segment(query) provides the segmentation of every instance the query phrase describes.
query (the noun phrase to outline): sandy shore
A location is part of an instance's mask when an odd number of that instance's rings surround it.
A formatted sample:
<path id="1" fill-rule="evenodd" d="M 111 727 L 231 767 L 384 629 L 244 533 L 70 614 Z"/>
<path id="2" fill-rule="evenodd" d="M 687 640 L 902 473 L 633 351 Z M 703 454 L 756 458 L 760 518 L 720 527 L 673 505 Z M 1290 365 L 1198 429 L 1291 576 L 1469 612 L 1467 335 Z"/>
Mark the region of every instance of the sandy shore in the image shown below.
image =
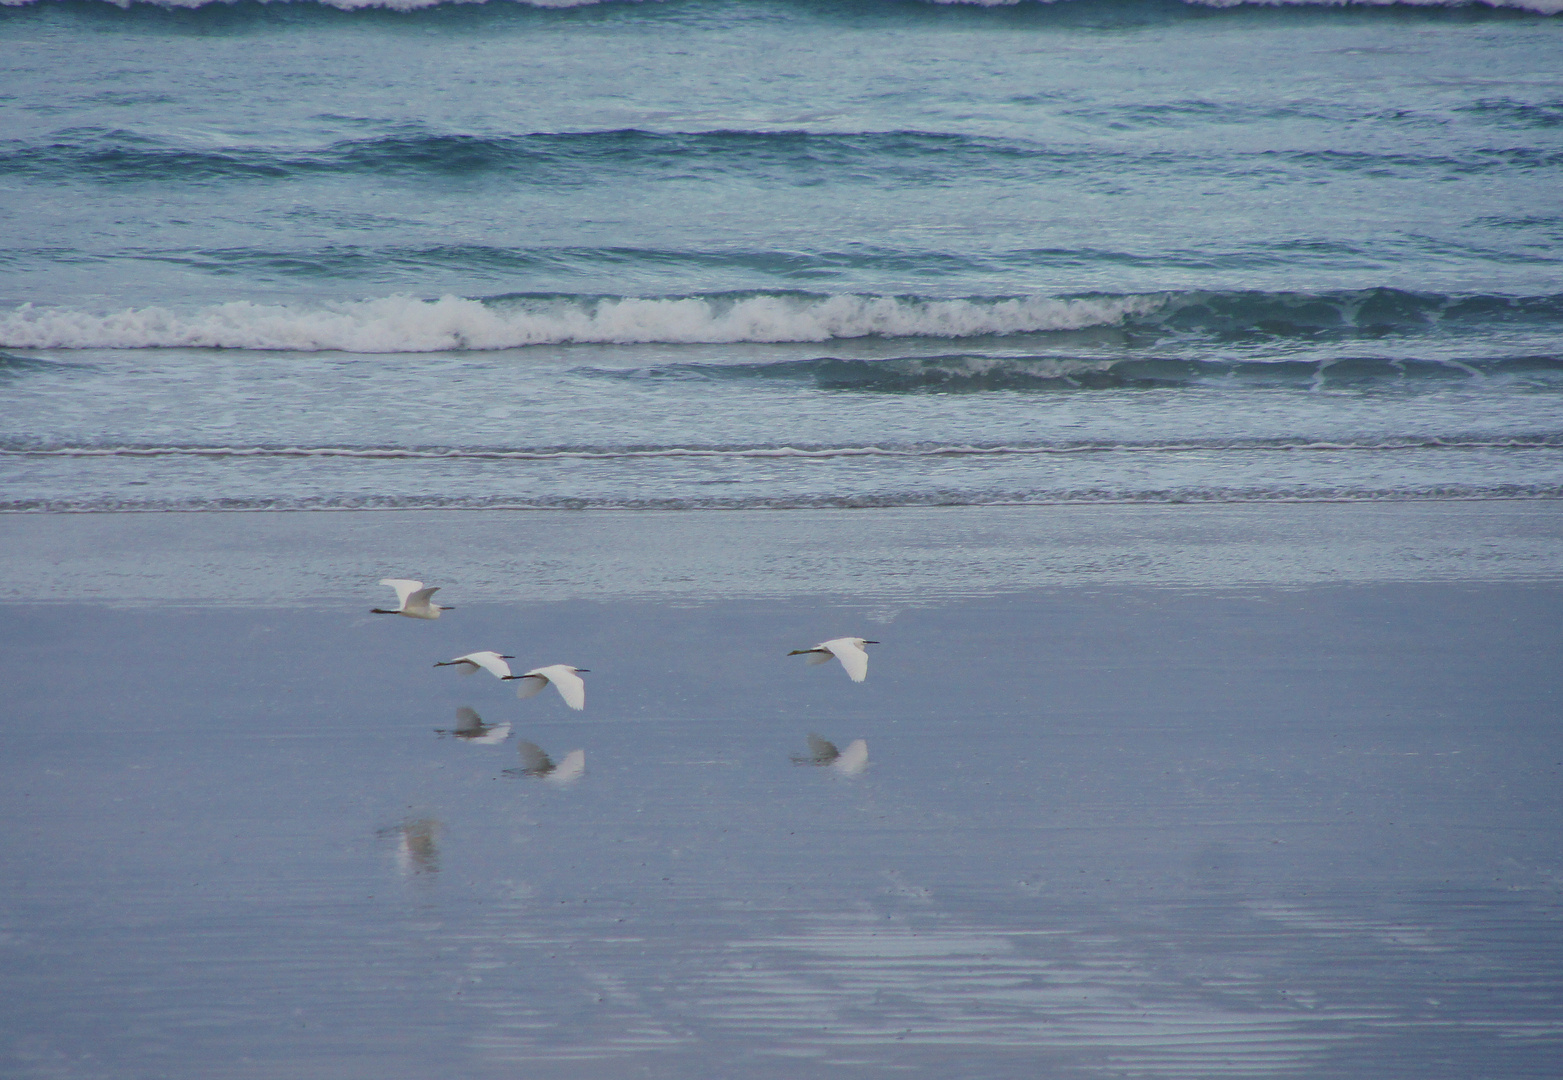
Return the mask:
<path id="1" fill-rule="evenodd" d="M 0 1001 L 0 1072 L 18 1077 L 875 1077 L 888 1068 L 926 1077 L 1550 1076 L 1563 1046 L 1563 808 L 1563 507 L 1517 503 L 684 514 L 257 514 L 0 517 L 7 754 L 0 761 Z M 480 647 L 590 668 L 586 711 L 431 665 Z M 383 573 L 426 575 L 458 609 L 435 623 L 373 615 Z M 865 684 L 784 654 L 844 632 L 877 638 Z M 558 756 L 583 748 L 587 774 L 568 786 L 518 774 L 522 738 Z M 861 774 L 793 764 L 811 732 L 870 751 Z M 462 706 L 511 732 L 492 744 L 452 736 Z"/>

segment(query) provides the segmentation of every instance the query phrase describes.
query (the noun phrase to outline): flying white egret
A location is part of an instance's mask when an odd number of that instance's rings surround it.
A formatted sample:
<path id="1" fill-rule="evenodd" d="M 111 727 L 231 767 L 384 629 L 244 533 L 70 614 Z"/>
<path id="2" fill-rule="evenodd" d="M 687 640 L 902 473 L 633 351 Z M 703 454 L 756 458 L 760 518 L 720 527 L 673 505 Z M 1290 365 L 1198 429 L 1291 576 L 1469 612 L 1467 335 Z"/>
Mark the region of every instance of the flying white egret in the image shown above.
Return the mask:
<path id="1" fill-rule="evenodd" d="M 464 705 L 456 710 L 457 724 L 450 734 L 469 743 L 485 745 L 496 745 L 505 741 L 511 732 L 511 724 L 490 725 L 485 723 L 475 710 Z"/>
<path id="2" fill-rule="evenodd" d="M 845 751 L 840 751 L 833 743 L 811 732 L 808 736 L 809 756 L 794 755 L 791 760 L 794 764 L 803 765 L 828 766 L 846 775 L 856 775 L 866 768 L 868 757 L 866 741 L 862 739 L 853 740 Z"/>
<path id="3" fill-rule="evenodd" d="M 511 669 L 505 661 L 515 657 L 488 650 L 466 654 L 446 662 L 437 662 L 432 666 L 457 666 L 462 675 L 471 675 L 481 668 L 488 671 L 498 678 L 503 679 L 511 678 Z"/>
<path id="4" fill-rule="evenodd" d="M 585 692 L 584 682 L 579 678 L 578 673 L 589 671 L 562 664 L 556 664 L 533 669 L 520 676 L 506 675 L 506 679 L 519 681 L 517 696 L 524 699 L 536 695 L 550 682 L 554 685 L 567 705 L 577 711 L 584 708 Z"/>
<path id="5" fill-rule="evenodd" d="M 522 766 L 521 775 L 546 779 L 561 784 L 575 780 L 585 772 L 585 754 L 583 749 L 576 749 L 569 753 L 556 765 L 542 748 L 533 743 L 523 740 L 518 745 Z"/>
<path id="6" fill-rule="evenodd" d="M 857 638 L 843 637 L 822 642 L 809 649 L 791 651 L 788 655 L 806 655 L 810 665 L 825 663 L 833 656 L 838 659 L 853 682 L 862 682 L 866 678 L 868 661 L 865 645 L 880 642 Z"/>
<path id="7" fill-rule="evenodd" d="M 425 588 L 421 581 L 405 579 L 381 579 L 380 584 L 393 588 L 397 594 L 399 605 L 396 609 L 371 608 L 371 613 L 396 614 L 418 619 L 438 619 L 442 611 L 455 609 L 431 602 L 432 594 L 440 590 L 438 586 Z"/>

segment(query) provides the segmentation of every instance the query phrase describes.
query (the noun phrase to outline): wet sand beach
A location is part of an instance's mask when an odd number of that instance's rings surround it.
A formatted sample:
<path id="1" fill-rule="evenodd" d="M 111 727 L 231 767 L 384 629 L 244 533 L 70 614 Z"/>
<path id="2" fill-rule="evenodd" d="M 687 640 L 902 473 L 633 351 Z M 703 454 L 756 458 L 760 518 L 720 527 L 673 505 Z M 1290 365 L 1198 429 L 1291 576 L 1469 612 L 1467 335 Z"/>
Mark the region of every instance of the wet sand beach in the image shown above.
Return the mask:
<path id="1" fill-rule="evenodd" d="M 1563 1045 L 1563 664 L 1563 508 L 1552 502 L 669 513 L 486 513 L 0 515 L 6 754 L 0 760 L 0 1073 L 22 1077 L 858 1077 L 1553 1076 Z M 588 669 L 586 710 L 432 665 L 478 648 Z M 435 622 L 378 616 L 384 575 L 425 578 L 454 609 Z M 785 653 L 843 634 L 874 639 L 865 683 Z M 586 774 L 567 784 L 522 774 L 522 739 L 558 759 L 583 748 Z M 869 748 L 862 772 L 804 765 L 809 734 Z M 511 733 L 501 741 L 459 737 L 459 708 Z"/>

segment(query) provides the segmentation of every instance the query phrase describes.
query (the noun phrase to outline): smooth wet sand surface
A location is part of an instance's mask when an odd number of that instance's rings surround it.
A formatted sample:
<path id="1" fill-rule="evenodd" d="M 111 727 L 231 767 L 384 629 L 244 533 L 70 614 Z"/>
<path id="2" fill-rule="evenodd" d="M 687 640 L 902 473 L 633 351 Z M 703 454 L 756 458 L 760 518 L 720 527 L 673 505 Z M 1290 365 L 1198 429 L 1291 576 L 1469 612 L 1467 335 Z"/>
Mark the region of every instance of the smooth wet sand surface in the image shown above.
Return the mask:
<path id="1" fill-rule="evenodd" d="M 1338 507 L 907 511 L 820 515 L 239 514 L 0 518 L 9 596 L 3 610 L 4 754 L 0 781 L 0 1073 L 24 1077 L 857 1077 L 1553 1076 L 1563 1048 L 1563 513 L 1548 503 Z M 479 648 L 589 668 L 586 712 L 570 712 L 552 691 L 524 701 L 484 673 L 465 679 L 432 663 Z M 448 582 L 438 623 L 370 615 L 391 573 Z M 877 638 L 865 684 L 784 653 L 842 633 Z M 566 786 L 518 774 L 522 738 L 554 755 L 585 749 L 587 773 Z M 861 775 L 792 764 L 812 733 L 870 748 Z M 513 733 L 493 746 L 451 736 L 460 706 Z M 823 528 L 859 538 L 802 566 Z M 553 584 L 512 583 L 515 568 L 551 558 Z M 270 573 L 291 559 L 304 569 L 302 590 Z M 167 582 L 185 582 L 173 606 L 147 602 Z"/>

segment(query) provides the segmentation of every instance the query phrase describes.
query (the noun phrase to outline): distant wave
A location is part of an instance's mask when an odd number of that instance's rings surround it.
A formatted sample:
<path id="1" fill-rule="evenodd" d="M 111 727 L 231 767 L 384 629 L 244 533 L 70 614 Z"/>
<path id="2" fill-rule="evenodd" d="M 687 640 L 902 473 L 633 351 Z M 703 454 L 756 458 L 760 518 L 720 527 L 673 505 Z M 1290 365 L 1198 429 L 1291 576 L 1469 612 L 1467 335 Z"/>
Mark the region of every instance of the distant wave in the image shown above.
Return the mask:
<path id="1" fill-rule="evenodd" d="M 1110 295 L 929 298 L 915 296 L 757 292 L 665 297 L 500 296 L 481 300 L 450 296 L 429 300 L 401 295 L 369 300 L 314 304 L 237 301 L 187 312 L 154 306 L 101 313 L 26 304 L 0 314 L 0 348 L 123 349 L 184 347 L 375 353 L 493 350 L 571 343 L 759 343 L 814 342 L 865 337 L 959 339 L 1128 326 L 1155 332 L 1315 337 L 1332 332 L 1371 332 L 1460 324 L 1563 324 L 1563 297 L 1454 296 L 1374 289 L 1325 293 L 1202 292 Z"/>
<path id="2" fill-rule="evenodd" d="M 1278 386 L 1331 389 L 1441 380 L 1469 381 L 1484 378 L 1555 383 L 1563 378 L 1563 357 L 1546 355 L 1497 357 L 1456 361 L 1372 356 L 1301 360 L 1196 360 L 1155 356 L 1111 359 L 1046 356 L 1028 357 L 958 354 L 867 359 L 830 357 L 762 363 L 678 363 L 649 368 L 600 370 L 596 374 L 620 379 L 699 378 L 714 380 L 754 379 L 802 381 L 822 389 L 873 391 L 887 393 L 930 391 L 945 393 L 1004 391 L 1057 391 L 1200 386 Z"/>
<path id="3" fill-rule="evenodd" d="M 1184 6 L 1229 9 L 1251 7 L 1341 8 L 1352 7 L 1427 9 L 1487 9 L 1527 11 L 1550 16 L 1563 12 L 1563 0 L 1176 0 Z M 653 5 L 658 0 L 246 0 L 257 7 L 312 4 L 345 12 L 372 10 L 415 12 L 433 8 L 499 5 L 543 11 L 624 4 Z M 1053 8 L 1089 5 L 1093 0 L 907 0 L 905 7 L 928 6 L 979 9 Z M 234 0 L 101 0 L 103 4 L 120 8 L 152 7 L 169 9 L 232 8 L 240 5 Z M 0 7 L 23 7 L 41 5 L 55 0 L 0 0 Z"/>
<path id="4" fill-rule="evenodd" d="M 1414 436 L 1339 440 L 1297 439 L 1192 439 L 1164 442 L 1074 442 L 979 445 L 784 445 L 506 448 L 502 447 L 300 446 L 65 444 L 19 441 L 0 442 L 0 457 L 133 458 L 285 458 L 452 462 L 475 461 L 628 461 L 644 459 L 729 459 L 820 460 L 844 458 L 1022 457 L 1048 455 L 1208 453 L 1214 451 L 1253 453 L 1376 453 L 1415 450 L 1563 450 L 1563 433 L 1523 435 Z"/>
<path id="5" fill-rule="evenodd" d="M 656 131 L 635 128 L 483 135 L 430 131 L 410 124 L 393 132 L 310 147 L 280 148 L 239 143 L 212 144 L 124 128 L 78 127 L 0 143 L 0 173 L 51 182 L 178 185 L 279 182 L 316 175 L 397 177 L 431 181 L 497 175 L 509 182 L 549 187 L 617 183 L 630 176 L 647 180 L 706 178 L 722 170 L 740 177 L 768 176 L 791 183 L 867 184 L 957 182 L 973 168 L 990 180 L 1024 181 L 1098 173 L 1105 167 L 1211 167 L 1205 152 L 1039 143 L 1023 139 L 916 130 L 838 131 L 797 129 Z M 1278 163 L 1310 175 L 1328 173 L 1459 176 L 1520 170 L 1554 170 L 1563 165 L 1563 152 L 1528 145 L 1472 148 L 1455 154 L 1321 150 L 1260 151 L 1256 160 L 1266 168 Z M 1247 104 L 1194 102 L 1116 108 L 1110 120 L 1157 127 L 1197 118 L 1204 123 L 1251 123 L 1257 117 Z M 1465 110 L 1498 129 L 1547 129 L 1563 123 L 1563 105 L 1550 99 L 1529 102 L 1502 98 L 1479 101 Z M 1364 118 L 1359 110 L 1332 119 L 1354 121 Z"/>
<path id="6" fill-rule="evenodd" d="M 391 133 L 288 149 L 235 143 L 216 146 L 123 128 L 80 127 L 54 132 L 40 139 L 0 144 L 0 172 L 44 178 L 126 183 L 159 182 L 265 181 L 319 173 L 443 177 L 496 173 L 544 185 L 600 183 L 607 168 L 644 175 L 697 175 L 722 166 L 744 172 L 783 172 L 795 178 L 815 173 L 838 181 L 881 181 L 884 176 L 926 179 L 932 167 L 948 172 L 980 166 L 991 170 L 1006 162 L 1020 167 L 1024 177 L 1035 178 L 1038 167 L 1100 169 L 1103 152 L 1100 148 L 1046 146 L 1020 139 L 917 130 L 845 131 L 715 129 L 659 132 L 636 128 L 485 135 L 431 131 L 408 125 Z M 1465 168 L 1513 164 L 1501 154 L 1490 162 L 1474 158 Z M 1440 158 L 1429 163 L 1434 167 L 1449 164 Z"/>
<path id="7" fill-rule="evenodd" d="M 837 509 L 944 506 L 1107 504 L 1163 505 L 1298 502 L 1393 502 L 1563 499 L 1563 484 L 1530 484 L 1443 484 L 1401 489 L 1299 485 L 1275 488 L 1182 487 L 1137 489 L 1091 488 L 972 491 L 923 488 L 863 496 L 817 495 L 786 495 L 770 497 L 667 497 L 663 498 L 542 496 L 523 499 L 508 497 L 478 498 L 422 496 L 215 497 L 129 500 L 112 496 L 0 499 L 0 513 L 425 510 L 430 509 L 477 510 L 589 509 L 646 510 L 749 509 Z"/>

